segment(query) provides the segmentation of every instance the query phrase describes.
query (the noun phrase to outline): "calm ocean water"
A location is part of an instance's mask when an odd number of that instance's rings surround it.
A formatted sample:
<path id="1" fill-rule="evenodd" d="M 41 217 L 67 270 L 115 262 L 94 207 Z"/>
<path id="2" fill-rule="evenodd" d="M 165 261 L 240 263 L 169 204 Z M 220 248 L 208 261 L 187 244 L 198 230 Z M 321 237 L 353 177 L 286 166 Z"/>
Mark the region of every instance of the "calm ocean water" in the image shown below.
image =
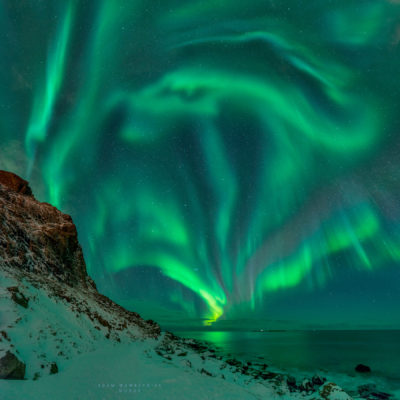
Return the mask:
<path id="1" fill-rule="evenodd" d="M 391 330 L 379 331 L 299 331 L 265 332 L 175 332 L 179 336 L 204 340 L 212 343 L 218 347 L 222 353 L 228 353 L 237 358 L 250 361 L 255 360 L 260 361 L 259 357 L 263 357 L 266 363 L 277 369 L 298 373 L 310 373 L 319 372 L 327 376 L 342 375 L 356 378 L 357 382 L 369 381 L 384 382 L 385 387 L 400 388 L 400 331 Z M 365 375 L 357 374 L 353 368 L 360 363 L 365 364 L 371 367 L 372 373 Z"/>

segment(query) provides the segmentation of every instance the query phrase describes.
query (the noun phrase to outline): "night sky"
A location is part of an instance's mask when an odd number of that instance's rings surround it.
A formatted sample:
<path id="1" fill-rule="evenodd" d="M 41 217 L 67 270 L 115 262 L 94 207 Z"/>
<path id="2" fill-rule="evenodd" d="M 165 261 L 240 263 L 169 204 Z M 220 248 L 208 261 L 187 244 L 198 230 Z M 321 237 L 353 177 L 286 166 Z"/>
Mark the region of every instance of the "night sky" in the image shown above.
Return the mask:
<path id="1" fill-rule="evenodd" d="M 400 328 L 400 0 L 241 1 L 231 0 L 130 0 L 45 0 L 1 0 L 0 11 L 0 169 L 12 170 L 29 180 L 38 200 L 49 202 L 73 216 L 90 273 L 102 293 L 168 328 L 252 329 L 257 328 Z"/>

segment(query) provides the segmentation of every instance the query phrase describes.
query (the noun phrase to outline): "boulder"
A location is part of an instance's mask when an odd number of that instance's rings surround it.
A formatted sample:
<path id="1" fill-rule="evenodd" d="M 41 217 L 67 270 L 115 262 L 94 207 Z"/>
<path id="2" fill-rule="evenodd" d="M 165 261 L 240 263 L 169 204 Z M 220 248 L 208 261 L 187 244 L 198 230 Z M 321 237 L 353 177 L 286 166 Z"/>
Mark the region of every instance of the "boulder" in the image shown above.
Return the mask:
<path id="1" fill-rule="evenodd" d="M 362 364 L 358 364 L 355 368 L 355 372 L 356 371 L 360 373 L 366 373 L 371 372 L 371 368 L 368 366 Z"/>
<path id="2" fill-rule="evenodd" d="M 28 298 L 24 296 L 24 294 L 20 292 L 18 287 L 8 287 L 7 290 L 11 293 L 11 297 L 14 302 L 19 305 L 25 308 L 28 308 L 29 303 L 29 299 Z"/>
<path id="3" fill-rule="evenodd" d="M 14 354 L 8 351 L 0 358 L 0 379 L 24 379 L 26 367 L 24 363 L 17 358 Z"/>
<path id="4" fill-rule="evenodd" d="M 54 374 L 58 373 L 58 367 L 56 363 L 57 362 L 52 362 L 50 368 L 50 374 Z"/>

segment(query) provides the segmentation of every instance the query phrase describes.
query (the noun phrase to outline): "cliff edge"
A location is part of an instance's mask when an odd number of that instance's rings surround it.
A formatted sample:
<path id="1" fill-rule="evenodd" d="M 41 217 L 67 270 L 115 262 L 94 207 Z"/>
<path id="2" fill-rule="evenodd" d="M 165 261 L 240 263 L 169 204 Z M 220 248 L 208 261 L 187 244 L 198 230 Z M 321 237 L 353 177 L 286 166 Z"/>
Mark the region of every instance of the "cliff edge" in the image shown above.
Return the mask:
<path id="1" fill-rule="evenodd" d="M 78 240 L 77 230 L 70 216 L 61 212 L 50 204 L 40 202 L 35 199 L 27 181 L 10 172 L 0 170 L 0 378 L 18 379 L 39 377 L 46 373 L 50 374 L 56 372 L 55 360 L 68 359 L 74 355 L 97 348 L 101 340 L 120 342 L 159 337 L 161 331 L 159 326 L 151 320 L 145 321 L 137 313 L 126 310 L 98 292 L 92 279 L 88 276 L 82 250 Z"/>

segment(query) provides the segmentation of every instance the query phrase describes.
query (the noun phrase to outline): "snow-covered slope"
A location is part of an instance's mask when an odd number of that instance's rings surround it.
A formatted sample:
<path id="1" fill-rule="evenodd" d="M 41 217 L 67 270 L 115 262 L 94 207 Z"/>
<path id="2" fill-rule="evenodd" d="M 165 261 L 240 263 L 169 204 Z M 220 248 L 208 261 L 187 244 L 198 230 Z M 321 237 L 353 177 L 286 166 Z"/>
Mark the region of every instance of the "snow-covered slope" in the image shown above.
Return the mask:
<path id="1" fill-rule="evenodd" d="M 81 400 L 130 398 L 155 399 L 301 399 L 347 400 L 351 398 L 337 386 L 318 377 L 300 384 L 281 374 L 272 372 L 263 364 L 246 363 L 218 355 L 215 349 L 198 341 L 179 338 L 168 332 L 162 332 L 156 322 L 143 320 L 137 313 L 128 311 L 97 292 L 95 285 L 87 274 L 75 227 L 70 217 L 48 204 L 38 202 L 32 195 L 27 182 L 14 175 L 0 171 L 0 378 L 0 400 L 77 399 Z"/>

